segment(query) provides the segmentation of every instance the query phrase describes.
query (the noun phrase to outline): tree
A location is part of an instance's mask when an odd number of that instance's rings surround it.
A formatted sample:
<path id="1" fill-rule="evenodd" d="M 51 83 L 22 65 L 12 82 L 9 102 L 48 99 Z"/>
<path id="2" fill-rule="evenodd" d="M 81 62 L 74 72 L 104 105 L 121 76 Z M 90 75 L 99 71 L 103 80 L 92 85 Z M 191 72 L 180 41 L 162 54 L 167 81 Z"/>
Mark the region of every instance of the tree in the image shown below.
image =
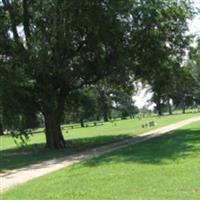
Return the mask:
<path id="1" fill-rule="evenodd" d="M 176 90 L 172 91 L 172 98 L 175 105 L 177 107 L 181 108 L 183 113 L 185 113 L 186 106 L 187 107 L 193 105 L 196 101 L 196 95 L 197 85 L 191 73 L 191 71 L 187 65 L 186 63 L 186 65 L 179 69 L 176 74 L 175 77 L 176 77 L 175 82 L 175 89 Z"/>
<path id="2" fill-rule="evenodd" d="M 145 0 L 143 1 L 139 1 L 137 5 L 133 9 L 133 16 L 135 16 L 132 21 L 132 30 L 131 28 L 132 36 L 132 46 L 134 47 L 132 52 L 134 56 L 132 58 L 135 63 L 135 75 L 141 77 L 146 81 L 147 79 L 154 93 L 154 101 L 157 106 L 158 114 L 162 116 L 162 104 L 165 99 L 169 100 L 170 96 L 167 94 L 170 88 L 173 78 L 171 76 L 177 68 L 180 68 L 185 51 L 188 46 L 191 38 L 185 34 L 188 29 L 187 19 L 193 17 L 193 11 L 189 1 L 163 0 Z M 134 52 L 136 48 L 138 52 Z"/>
<path id="3" fill-rule="evenodd" d="M 17 108 L 18 113 L 27 113 L 27 111 L 33 113 L 40 112 L 44 115 L 46 131 L 46 146 L 50 148 L 65 148 L 65 142 L 60 127 L 65 105 L 65 101 L 70 95 L 74 91 L 86 85 L 93 84 L 104 78 L 128 88 L 132 81 L 139 77 L 150 81 L 155 79 L 162 67 L 164 61 L 169 60 L 170 56 L 175 55 L 181 55 L 185 46 L 185 36 L 184 34 L 187 29 L 186 21 L 192 15 L 189 1 L 181 0 L 142 0 L 114 1 L 100 0 L 66 1 L 40 0 L 36 1 L 24 0 L 3 0 L 0 4 L 0 20 L 1 24 L 0 49 L 0 62 L 1 80 L 9 82 L 9 84 L 2 88 L 3 95 L 7 102 L 13 102 L 12 106 Z M 8 105 L 6 111 L 12 112 Z M 9 86 L 9 90 L 5 89 Z"/>
<path id="4" fill-rule="evenodd" d="M 189 59 L 186 65 L 189 69 L 190 70 L 190 74 L 193 76 L 195 83 L 192 85 L 196 85 L 196 87 L 191 89 L 193 92 L 193 96 L 195 96 L 196 102 L 200 103 L 200 89 L 199 91 L 200 85 L 200 38 L 197 38 L 196 42 L 196 46 L 195 47 L 191 47 L 189 55 Z"/>
<path id="5" fill-rule="evenodd" d="M 196 45 L 196 46 L 191 48 L 190 50 L 189 57 L 190 59 L 188 64 L 191 66 L 192 72 L 197 82 L 200 83 L 200 38 L 197 38 Z"/>
<path id="6" fill-rule="evenodd" d="M 81 127 L 84 127 L 84 120 L 93 120 L 96 118 L 97 112 L 97 91 L 93 88 L 91 88 L 85 87 L 73 92 L 70 97 L 67 105 L 66 114 L 67 115 L 71 114 L 71 120 L 75 121 L 75 122 L 79 121 L 81 125 Z"/>
<path id="7" fill-rule="evenodd" d="M 113 91 L 113 86 L 108 84 L 109 83 L 102 82 L 100 83 L 98 83 L 95 87 L 98 93 L 97 102 L 98 106 L 97 110 L 98 114 L 98 118 L 100 118 L 100 116 L 103 116 L 104 121 L 107 122 L 108 122 L 109 119 L 111 114 L 112 102 L 111 95 Z"/>
<path id="8" fill-rule="evenodd" d="M 119 90 L 115 90 L 114 92 L 113 90 L 112 99 L 113 101 L 115 106 L 113 106 L 116 110 L 120 111 L 122 119 L 128 117 L 132 118 L 133 116 L 139 112 L 137 107 L 134 105 L 135 103 L 132 98 L 133 94 L 133 91 L 129 91 Z"/>
<path id="9" fill-rule="evenodd" d="M 10 81 L 11 91 L 12 95 L 3 95 L 10 101 L 15 91 L 16 103 L 20 111 L 29 109 L 43 113 L 45 119 L 46 135 L 46 146 L 50 148 L 65 148 L 65 142 L 61 132 L 60 125 L 66 99 L 72 91 L 95 82 L 103 77 L 107 77 L 111 74 L 117 73 L 120 63 L 118 57 L 119 53 L 122 53 L 124 42 L 124 30 L 128 20 L 121 20 L 129 17 L 126 11 L 130 2 L 98 1 L 92 1 L 88 0 L 80 1 L 59 1 L 47 0 L 31 1 L 27 0 L 17 1 L 3 0 L 0 6 L 0 12 L 2 24 L 1 33 L 2 31 L 0 55 L 1 70 L 6 72 L 0 77 Z M 27 108 L 25 109 L 24 104 L 28 99 Z M 34 105 L 34 109 L 30 108 L 30 105 Z M 13 74 L 14 79 L 9 75 Z M 4 94 L 8 90 L 3 90 Z"/>

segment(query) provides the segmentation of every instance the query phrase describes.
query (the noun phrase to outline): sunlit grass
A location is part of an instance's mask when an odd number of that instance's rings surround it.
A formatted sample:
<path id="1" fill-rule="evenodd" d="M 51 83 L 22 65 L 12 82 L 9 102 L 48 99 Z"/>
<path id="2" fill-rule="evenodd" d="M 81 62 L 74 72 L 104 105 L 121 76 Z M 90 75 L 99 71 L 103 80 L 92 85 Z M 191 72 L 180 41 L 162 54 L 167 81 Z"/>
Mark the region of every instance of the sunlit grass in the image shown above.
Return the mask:
<path id="1" fill-rule="evenodd" d="M 115 142 L 132 136 L 137 135 L 154 128 L 154 129 L 192 117 L 199 116 L 200 114 L 196 114 L 174 115 L 170 116 L 160 117 L 148 117 L 141 120 L 137 119 L 133 119 L 117 121 L 112 123 L 111 122 L 105 123 L 101 126 L 97 126 L 84 128 L 70 129 L 64 129 L 63 132 L 66 140 L 73 144 L 72 147 L 62 150 L 56 151 L 52 150 L 48 150 L 44 148 L 45 137 L 42 129 L 36 130 L 37 133 L 30 136 L 30 140 L 27 146 L 23 148 L 18 147 L 14 142 L 13 138 L 9 136 L 0 137 L 1 147 L 1 153 L 0 172 L 4 172 L 6 170 L 14 169 L 29 165 L 30 164 L 38 163 L 44 160 L 47 160 L 71 154 L 85 150 L 94 147 L 100 146 L 106 144 Z M 150 128 L 142 128 L 141 125 L 149 122 L 153 120 L 156 122 L 157 126 Z"/>
<path id="2" fill-rule="evenodd" d="M 200 160 L 200 127 L 198 122 L 194 124 L 180 129 L 158 138 L 155 138 L 145 142 L 99 157 L 59 171 L 47 176 L 39 178 L 26 184 L 22 185 L 10 190 L 1 197 L 5 200 L 19 200 L 23 199 L 34 200 L 60 200 L 64 199 L 69 200 L 100 200 L 104 199 L 109 200 L 171 200 L 198 200 L 200 195 L 200 172 L 199 168 Z"/>

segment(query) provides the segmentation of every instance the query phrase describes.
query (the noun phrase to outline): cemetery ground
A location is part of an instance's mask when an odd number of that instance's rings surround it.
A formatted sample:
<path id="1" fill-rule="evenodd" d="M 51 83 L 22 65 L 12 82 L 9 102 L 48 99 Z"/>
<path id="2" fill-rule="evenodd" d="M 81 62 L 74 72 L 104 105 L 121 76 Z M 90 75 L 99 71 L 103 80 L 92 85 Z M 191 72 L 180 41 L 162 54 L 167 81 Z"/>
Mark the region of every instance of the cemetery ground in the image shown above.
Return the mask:
<path id="1" fill-rule="evenodd" d="M 40 163 L 41 161 L 50 160 L 56 158 L 74 154 L 91 148 L 96 147 L 130 138 L 131 137 L 148 131 L 154 129 L 180 121 L 192 117 L 199 116 L 199 113 L 190 113 L 185 115 L 180 114 L 168 116 L 158 117 L 159 116 L 146 117 L 139 120 L 138 118 L 125 120 L 120 120 L 112 122 L 105 123 L 102 125 L 95 126 L 82 128 L 79 128 L 79 125 L 73 125 L 75 128 L 71 129 L 72 125 L 63 127 L 63 131 L 66 141 L 70 144 L 69 147 L 63 150 L 49 150 L 44 148 L 45 138 L 45 134 L 43 133 L 44 129 L 36 129 L 32 136 L 31 134 L 26 146 L 17 146 L 11 136 L 7 135 L 0 137 L 0 151 L 1 156 L 0 169 L 0 173 L 6 172 L 6 171 L 23 167 L 32 164 Z M 157 124 L 153 127 L 148 127 L 142 128 L 142 125 L 150 122 L 153 121 Z M 20 142 L 19 138 L 17 141 Z"/>
<path id="2" fill-rule="evenodd" d="M 197 169 L 199 160 L 198 152 L 199 150 L 199 136 L 200 128 L 197 122 L 195 124 L 172 132 L 159 138 L 152 139 L 143 143 L 128 147 L 128 148 L 73 166 L 52 174 L 35 180 L 3 194 L 3 199 L 102 199 L 166 199 L 170 196 L 170 199 L 188 199 L 189 194 L 192 199 L 196 199 L 200 193 L 200 188 L 198 184 L 199 174 Z M 36 133 L 30 138 L 30 142 L 26 147 L 20 148 L 15 146 L 13 139 L 8 136 L 1 137 L 1 172 L 22 167 L 31 164 L 71 154 L 95 147 L 115 142 L 124 139 L 130 138 L 135 135 L 189 118 L 199 116 L 199 114 L 187 114 L 183 115 L 177 115 L 161 117 L 147 117 L 141 120 L 137 119 L 132 119 L 105 123 L 104 125 L 92 127 L 69 129 L 69 127 L 64 127 L 65 137 L 72 144 L 69 149 L 56 151 L 44 150 L 43 146 L 44 138 L 42 133 Z M 152 120 L 156 122 L 157 126 L 142 128 L 142 124 L 148 123 Z"/>

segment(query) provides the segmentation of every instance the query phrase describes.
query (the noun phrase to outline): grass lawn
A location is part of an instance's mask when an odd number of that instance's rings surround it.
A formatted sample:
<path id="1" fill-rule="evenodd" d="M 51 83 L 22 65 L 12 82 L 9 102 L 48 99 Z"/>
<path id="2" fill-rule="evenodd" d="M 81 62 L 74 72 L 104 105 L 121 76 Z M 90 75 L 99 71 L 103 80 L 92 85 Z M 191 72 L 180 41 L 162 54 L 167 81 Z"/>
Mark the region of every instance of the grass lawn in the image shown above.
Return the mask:
<path id="1" fill-rule="evenodd" d="M 4 136 L 0 137 L 0 161 L 0 174 L 6 170 L 14 169 L 29 165 L 29 164 L 38 163 L 42 161 L 51 159 L 62 156 L 71 154 L 82 151 L 86 149 L 114 142 L 148 131 L 153 128 L 141 128 L 141 125 L 150 121 L 154 120 L 157 124 L 154 128 L 158 128 L 162 126 L 166 125 L 192 117 L 199 116 L 199 113 L 194 114 L 190 113 L 192 114 L 176 115 L 161 117 L 148 117 L 141 120 L 135 119 L 116 121 L 116 125 L 113 123 L 108 122 L 101 126 L 89 127 L 85 128 L 69 129 L 64 129 L 63 131 L 65 139 L 73 143 L 73 147 L 63 150 L 56 151 L 44 149 L 44 145 L 45 139 L 43 131 L 40 129 L 35 131 L 40 132 L 34 134 L 31 136 L 27 146 L 22 148 L 18 147 L 14 142 L 13 138 L 9 136 Z"/>
<path id="2" fill-rule="evenodd" d="M 159 138 L 155 138 L 145 142 L 87 161 L 64 169 L 46 176 L 39 178 L 10 190 L 2 195 L 2 200 L 19 200 L 23 199 L 32 200 L 102 200 L 179 200 L 199 200 L 200 194 L 200 132 L 200 126 L 198 122 L 194 124 L 172 132 Z"/>

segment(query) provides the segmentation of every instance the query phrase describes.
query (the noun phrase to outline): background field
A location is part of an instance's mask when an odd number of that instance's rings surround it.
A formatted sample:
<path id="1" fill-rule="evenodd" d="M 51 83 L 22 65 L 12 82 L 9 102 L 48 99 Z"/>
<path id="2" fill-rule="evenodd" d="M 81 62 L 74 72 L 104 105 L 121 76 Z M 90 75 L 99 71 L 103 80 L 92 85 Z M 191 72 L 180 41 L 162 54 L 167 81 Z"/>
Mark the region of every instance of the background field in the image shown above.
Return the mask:
<path id="1" fill-rule="evenodd" d="M 23 147 L 18 147 L 14 142 L 13 138 L 9 136 L 4 136 L 0 137 L 1 158 L 0 167 L 0 171 L 1 173 L 7 170 L 14 169 L 29 165 L 29 164 L 38 163 L 42 161 L 64 156 L 85 150 L 90 148 L 99 146 L 111 143 L 140 134 L 149 130 L 153 129 L 179 121 L 192 117 L 199 116 L 199 113 L 190 113 L 192 114 L 166 116 L 160 117 L 146 117 L 141 120 L 137 119 L 122 120 L 113 122 L 104 123 L 103 125 L 99 126 L 83 128 L 69 129 L 63 129 L 66 141 L 70 142 L 71 146 L 64 150 L 54 151 L 56 150 L 48 150 L 44 148 L 45 137 L 42 129 L 35 130 L 36 133 L 31 136 L 27 146 Z M 151 121 L 155 121 L 157 125 L 151 128 L 142 128 L 141 125 Z"/>
<path id="2" fill-rule="evenodd" d="M 50 175 L 40 178 L 11 190 L 1 197 L 5 200 L 19 200 L 23 199 L 36 200 L 53 200 L 57 199 L 82 200 L 94 200 L 111 199 L 119 200 L 123 199 L 130 200 L 198 200 L 200 195 L 200 173 L 199 169 L 200 157 L 200 127 L 198 122 L 194 124 L 172 132 L 159 138 L 155 138 L 140 144 L 123 149 L 100 157 L 59 171 Z"/>

